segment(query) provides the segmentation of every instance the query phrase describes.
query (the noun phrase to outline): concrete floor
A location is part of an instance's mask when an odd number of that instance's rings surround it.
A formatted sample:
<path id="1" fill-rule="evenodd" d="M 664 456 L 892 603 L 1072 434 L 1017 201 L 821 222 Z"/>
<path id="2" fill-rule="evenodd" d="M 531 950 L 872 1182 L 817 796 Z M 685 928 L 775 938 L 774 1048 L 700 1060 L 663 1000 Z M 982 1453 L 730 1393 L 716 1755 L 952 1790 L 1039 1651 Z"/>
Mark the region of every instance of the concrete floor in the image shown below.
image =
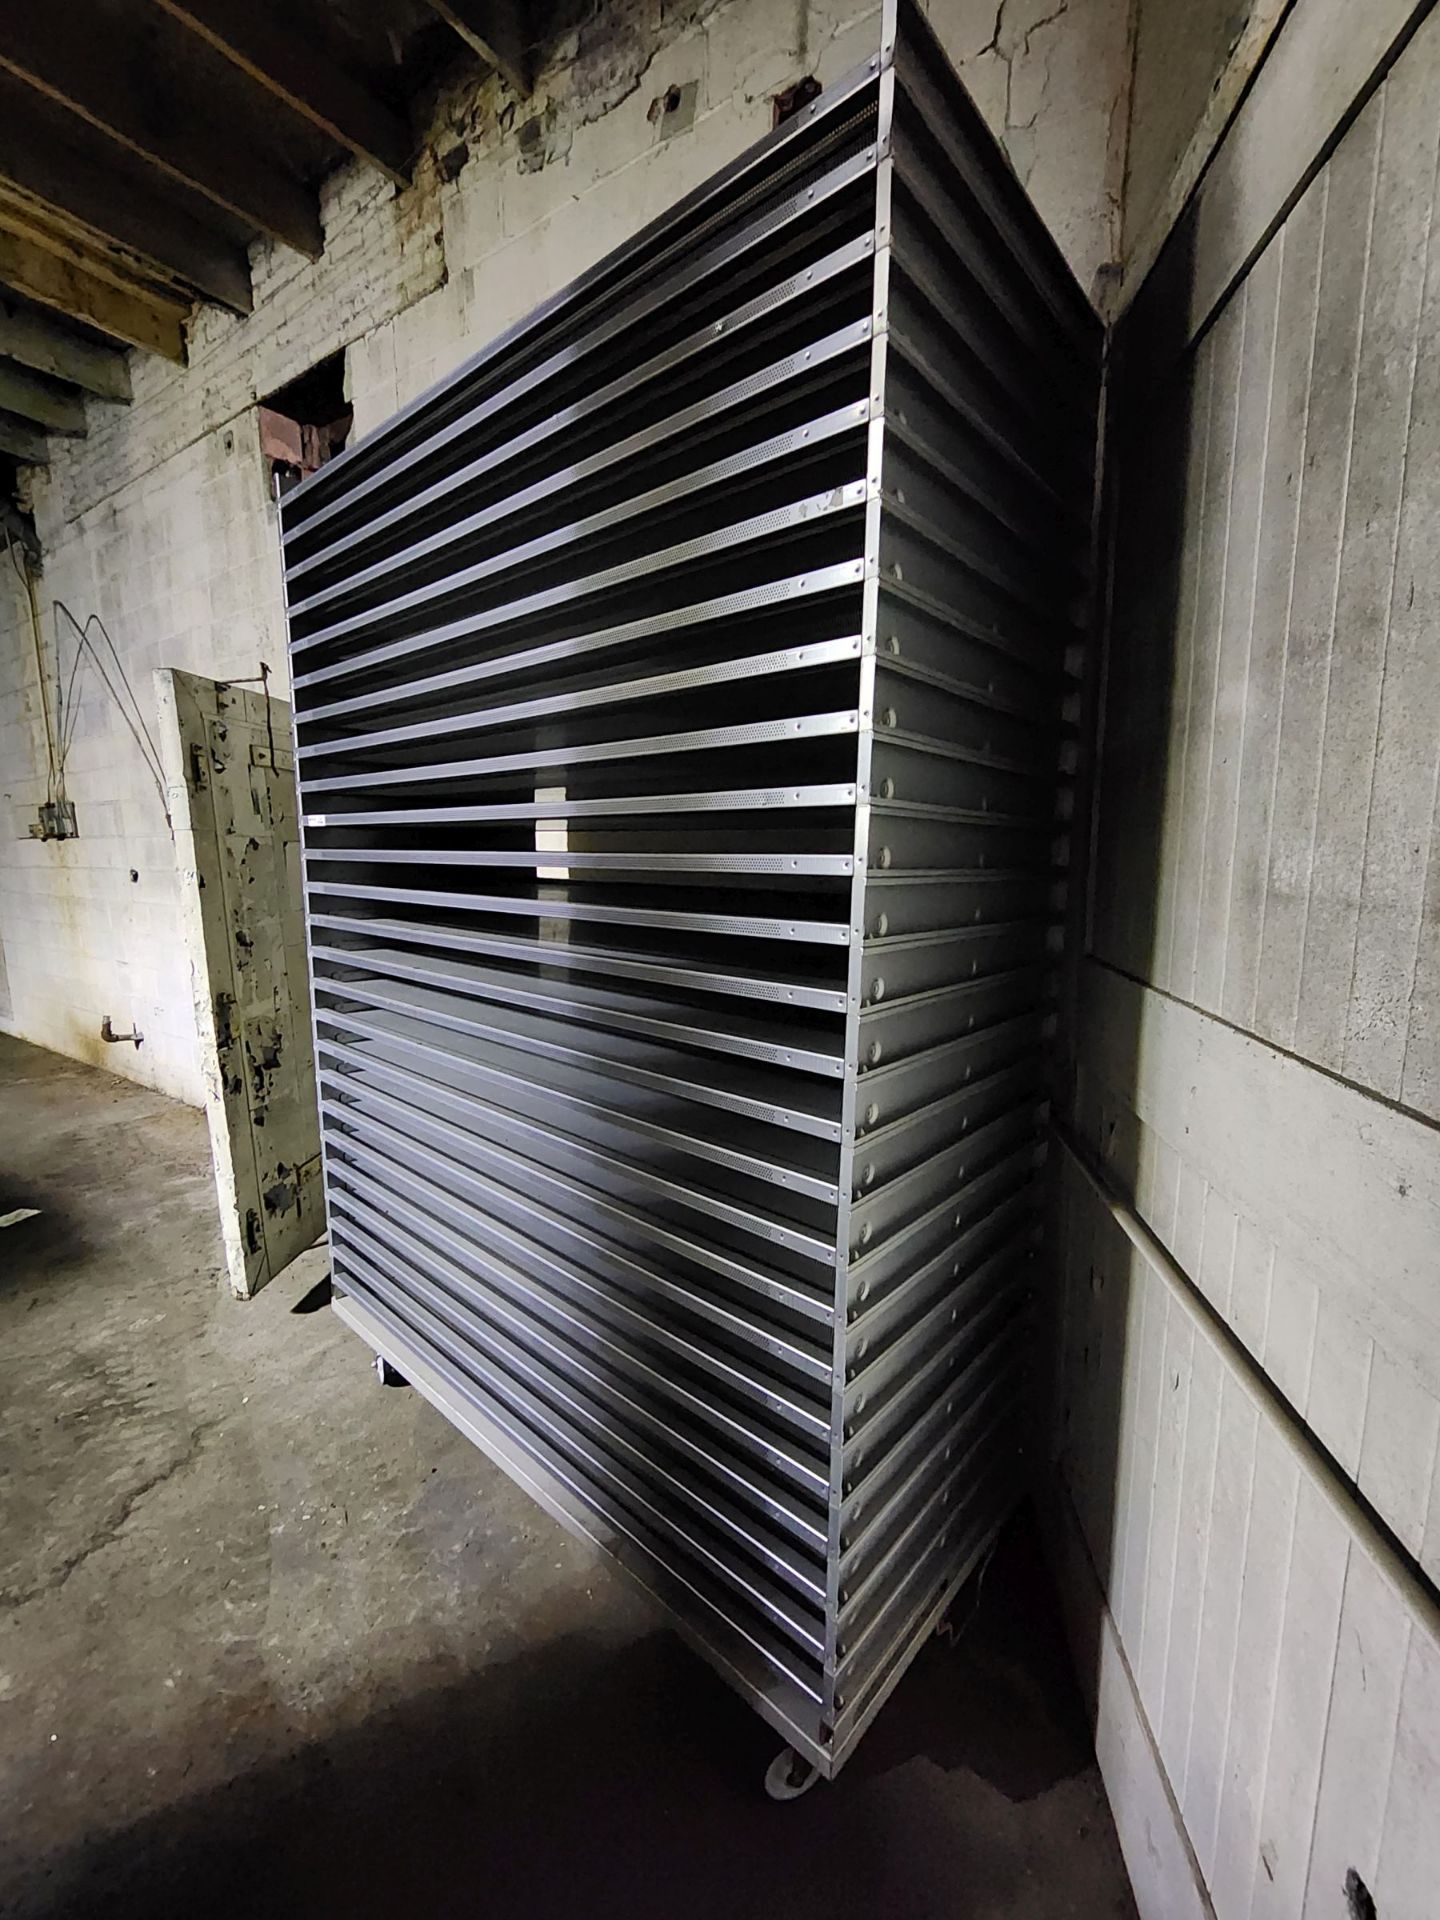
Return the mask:
<path id="1" fill-rule="evenodd" d="M 0 1212 L 33 1205 L 40 1215 L 0 1233 L 0 1914 L 23 1916 L 464 1916 L 628 1915 L 633 1920 L 876 1915 L 888 1920 L 1117 1920 L 1134 1912 L 1031 1537 L 1022 1521 L 1007 1537 L 957 1644 L 928 1646 L 841 1780 L 788 1807 L 769 1804 L 759 1786 L 775 1737 L 666 1631 L 644 1599 L 541 1514 L 413 1392 L 379 1388 L 362 1347 L 327 1311 L 303 1311 L 326 1266 L 318 1250 L 247 1306 L 223 1293 L 204 1125 L 198 1112 L 0 1036 Z"/>

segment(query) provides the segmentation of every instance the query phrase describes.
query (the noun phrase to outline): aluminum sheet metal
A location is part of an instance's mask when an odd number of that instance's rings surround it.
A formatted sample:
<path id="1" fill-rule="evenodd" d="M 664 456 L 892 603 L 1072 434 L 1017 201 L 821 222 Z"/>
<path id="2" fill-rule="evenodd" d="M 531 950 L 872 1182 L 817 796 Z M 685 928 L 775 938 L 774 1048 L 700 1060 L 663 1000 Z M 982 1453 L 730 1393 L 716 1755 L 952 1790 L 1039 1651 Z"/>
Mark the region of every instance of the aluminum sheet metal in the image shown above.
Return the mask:
<path id="1" fill-rule="evenodd" d="M 559 1519 L 612 1551 L 799 1752 L 833 1775 L 1021 1492 L 1046 1059 L 1065 886 L 1070 721 L 1087 617 L 1101 329 L 916 10 L 888 5 L 868 64 L 284 500 L 283 523 L 318 1080 L 338 1311 Z"/>

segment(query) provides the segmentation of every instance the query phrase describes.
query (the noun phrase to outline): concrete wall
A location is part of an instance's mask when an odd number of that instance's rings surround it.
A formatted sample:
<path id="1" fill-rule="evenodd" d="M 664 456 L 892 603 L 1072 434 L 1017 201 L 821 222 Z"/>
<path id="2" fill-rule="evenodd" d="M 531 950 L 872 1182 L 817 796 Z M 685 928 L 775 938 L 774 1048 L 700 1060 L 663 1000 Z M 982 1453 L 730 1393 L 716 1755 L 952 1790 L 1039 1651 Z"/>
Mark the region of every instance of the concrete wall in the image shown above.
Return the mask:
<path id="1" fill-rule="evenodd" d="M 1134 53 L 1123 206 L 1123 303 L 1144 281 L 1242 101 L 1290 7 L 1293 0 L 1135 0 Z M 1346 31 L 1363 42 L 1388 9 L 1382 0 L 1375 9 L 1350 9 Z M 1332 27 L 1336 0 L 1296 0 L 1295 17 L 1320 18 L 1325 29 Z M 1332 63 L 1336 78 L 1342 76 L 1349 62 L 1343 56 Z"/>
<path id="2" fill-rule="evenodd" d="M 1141 1910 L 1164 1915 L 1417 1917 L 1434 1912 L 1440 1850 L 1433 1792 L 1440 1752 L 1440 1106 L 1440 559 L 1440 257 L 1432 243 L 1439 147 L 1440 14 L 1426 19 L 1327 161 L 1327 133 L 1370 75 L 1355 69 L 1345 100 L 1330 91 L 1355 46 L 1345 10 L 1299 7 L 1261 80 L 1291 111 L 1242 130 L 1221 154 L 1180 262 L 1132 322 L 1120 394 L 1118 540 L 1089 944 L 1081 978 L 1072 1125 L 1081 1153 L 1062 1156 L 1058 1449 L 1066 1500 L 1096 1594 L 1092 1634 L 1097 1708 L 1140 1731 L 1116 1752 L 1112 1798 L 1138 1888 L 1148 1873 L 1145 1830 L 1175 1811 L 1172 1869 Z M 1318 170 L 1287 212 L 1302 138 Z"/>
<path id="3" fill-rule="evenodd" d="M 1133 90 L 1126 173 L 1124 237 L 1127 252 L 1135 246 L 1155 218 L 1189 144 L 1207 114 L 1215 90 L 1255 11 L 1258 0 L 1137 0 Z"/>
<path id="4" fill-rule="evenodd" d="M 833 80 L 874 45 L 873 9 L 841 0 L 609 0 L 599 20 L 557 47 L 533 99 L 519 106 L 495 81 L 444 101 L 413 184 L 401 193 L 358 164 L 337 172 L 323 193 L 326 251 L 316 264 L 264 245 L 254 251 L 255 313 L 244 321 L 207 310 L 194 321 L 186 369 L 135 356 L 131 407 L 89 406 L 87 439 L 55 445 L 50 472 L 34 479 L 33 502 L 45 553 L 42 606 L 46 655 L 54 672 L 55 600 L 103 620 L 153 728 L 152 670 L 162 664 L 216 677 L 254 677 L 265 659 L 286 692 L 275 517 L 258 448 L 254 400 L 343 347 L 358 433 L 368 430 L 766 131 L 773 93 L 808 72 Z M 173 850 L 158 796 L 130 733 L 92 668 L 81 670 L 67 776 L 81 837 L 65 845 L 25 837 L 45 784 L 33 647 L 9 580 L 0 585 L 0 925 L 10 989 L 7 1029 L 198 1102 L 201 1094 L 189 990 L 180 948 Z M 934 21 L 1087 287 L 1118 249 L 1117 154 L 1127 63 L 1128 0 L 1004 1 L 933 0 Z M 694 126 L 667 138 L 651 107 L 670 85 L 696 84 Z M 105 1047 L 97 1035 L 106 1012 L 120 1030 L 139 1024 L 144 1047 Z M 75 636 L 61 625 L 60 668 L 68 677 Z M 444 180 L 433 155 L 462 158 L 462 168 Z"/>

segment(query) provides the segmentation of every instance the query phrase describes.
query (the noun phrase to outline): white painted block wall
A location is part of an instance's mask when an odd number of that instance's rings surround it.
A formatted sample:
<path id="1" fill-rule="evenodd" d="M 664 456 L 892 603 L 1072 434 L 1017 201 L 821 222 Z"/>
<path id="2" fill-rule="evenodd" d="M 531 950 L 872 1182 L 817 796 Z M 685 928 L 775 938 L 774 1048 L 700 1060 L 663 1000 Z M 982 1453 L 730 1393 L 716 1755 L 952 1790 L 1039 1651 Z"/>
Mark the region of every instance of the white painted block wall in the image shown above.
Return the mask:
<path id="1" fill-rule="evenodd" d="M 831 81 L 873 45 L 872 6 L 845 0 L 615 0 L 597 26 L 560 45 L 532 100 L 518 106 L 495 81 L 442 102 L 413 184 L 401 192 L 359 164 L 340 170 L 322 193 L 325 251 L 317 263 L 268 245 L 254 249 L 255 312 L 244 320 L 206 310 L 193 323 L 186 369 L 133 355 L 131 407 L 88 403 L 86 440 L 55 443 L 50 471 L 33 479 L 33 504 L 44 549 L 43 650 L 55 671 L 55 600 L 104 620 L 153 729 L 152 669 L 167 665 L 218 678 L 256 676 L 263 658 L 287 692 L 276 522 L 258 449 L 254 401 L 343 347 L 358 433 L 369 430 L 759 137 L 770 126 L 772 94 L 808 72 Z M 43 747 L 33 653 L 22 601 L 0 575 L 0 934 L 9 986 L 0 1027 L 199 1104 L 202 1091 L 180 935 L 172 846 L 157 794 L 128 731 L 91 669 L 81 675 L 68 779 L 81 837 L 60 845 L 30 841 L 26 830 L 43 795 Z M 1115 253 L 1128 41 L 1126 0 L 953 0 L 932 0 L 934 22 L 1087 288 Z M 694 129 L 663 139 L 649 108 L 669 86 L 697 83 Z M 139 1025 L 144 1047 L 106 1047 L 97 1036 L 105 1013 L 120 1031 Z M 453 181 L 442 180 L 435 157 L 464 143 L 469 157 Z M 538 120 L 542 133 L 522 165 L 521 128 Z M 69 675 L 74 637 L 62 629 L 60 671 Z"/>

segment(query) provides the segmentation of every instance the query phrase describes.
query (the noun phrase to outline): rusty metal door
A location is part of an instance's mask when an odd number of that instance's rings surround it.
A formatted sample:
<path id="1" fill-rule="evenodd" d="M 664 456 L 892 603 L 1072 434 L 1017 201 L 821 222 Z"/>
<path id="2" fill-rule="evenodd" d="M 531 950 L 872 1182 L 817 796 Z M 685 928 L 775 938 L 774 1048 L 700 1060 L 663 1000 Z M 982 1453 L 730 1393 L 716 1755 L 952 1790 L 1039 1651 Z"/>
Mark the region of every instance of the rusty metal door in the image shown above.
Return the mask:
<path id="1" fill-rule="evenodd" d="M 259 692 L 173 669 L 156 674 L 171 814 L 174 821 L 182 905 L 226 1258 L 231 1287 L 240 1298 L 252 1295 L 318 1237 L 324 1224 L 312 1045 L 307 1002 L 296 795 L 289 705 Z"/>

